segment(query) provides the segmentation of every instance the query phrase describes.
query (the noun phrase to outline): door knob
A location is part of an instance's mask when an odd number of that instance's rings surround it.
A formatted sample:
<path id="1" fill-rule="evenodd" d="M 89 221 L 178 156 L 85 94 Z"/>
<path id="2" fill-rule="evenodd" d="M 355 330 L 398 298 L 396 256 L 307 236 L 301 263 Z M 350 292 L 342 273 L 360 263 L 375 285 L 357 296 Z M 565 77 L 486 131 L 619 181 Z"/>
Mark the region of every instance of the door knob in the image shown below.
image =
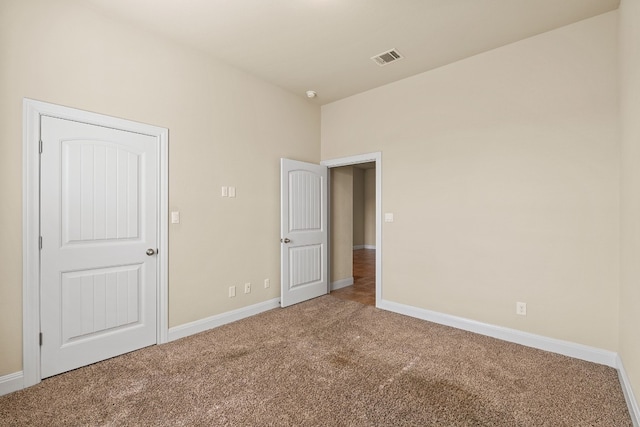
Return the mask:
<path id="1" fill-rule="evenodd" d="M 289 243 L 292 241 L 288 238 L 284 238 L 284 240 L 281 240 L 285 243 Z"/>
<path id="2" fill-rule="evenodd" d="M 151 256 L 155 254 L 157 252 L 153 249 L 149 248 L 148 250 L 147 248 L 146 255 Z"/>

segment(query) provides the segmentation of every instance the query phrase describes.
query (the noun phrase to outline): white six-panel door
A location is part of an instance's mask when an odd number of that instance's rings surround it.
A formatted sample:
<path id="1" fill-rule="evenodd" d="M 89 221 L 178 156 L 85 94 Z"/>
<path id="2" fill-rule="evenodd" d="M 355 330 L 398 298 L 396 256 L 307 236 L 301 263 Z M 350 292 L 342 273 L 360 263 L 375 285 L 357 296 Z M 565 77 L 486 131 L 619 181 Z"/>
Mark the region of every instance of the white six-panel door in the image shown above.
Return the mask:
<path id="1" fill-rule="evenodd" d="M 156 343 L 156 295 L 158 164 L 158 146 L 154 137 L 85 123 L 43 116 L 41 120 L 42 153 L 41 158 L 41 324 L 42 337 L 41 358 L 41 374 L 43 378 Z"/>
<path id="2" fill-rule="evenodd" d="M 326 294 L 328 290 L 328 246 L 327 167 L 288 159 L 281 159 L 281 306 L 284 307 Z"/>

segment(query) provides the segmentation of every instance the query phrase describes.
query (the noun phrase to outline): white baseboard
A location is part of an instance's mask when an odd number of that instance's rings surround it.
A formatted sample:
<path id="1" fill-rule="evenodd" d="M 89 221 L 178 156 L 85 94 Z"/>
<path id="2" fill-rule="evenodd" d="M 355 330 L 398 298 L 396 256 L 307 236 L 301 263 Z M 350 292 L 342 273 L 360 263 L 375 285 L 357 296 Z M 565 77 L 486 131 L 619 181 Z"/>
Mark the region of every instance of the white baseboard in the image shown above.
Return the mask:
<path id="1" fill-rule="evenodd" d="M 376 246 L 374 245 L 355 245 L 354 247 L 353 245 L 353 250 L 369 249 L 374 250 L 376 249 Z"/>
<path id="2" fill-rule="evenodd" d="M 169 329 L 168 334 L 168 342 L 172 341 L 214 328 L 236 321 L 276 308 L 280 307 L 280 298 L 275 298 L 270 300 L 220 314 L 178 326 Z"/>
<path id="3" fill-rule="evenodd" d="M 15 373 L 10 374 L 0 377 L 0 396 L 4 395 L 20 390 L 24 388 L 23 373 L 24 372 L 20 371 Z"/>
<path id="4" fill-rule="evenodd" d="M 468 319 L 402 304 L 386 300 L 377 301 L 376 307 L 401 314 L 468 331 L 523 345 L 595 363 L 617 368 L 617 353 L 576 343 L 547 337 L 512 329 L 480 322 Z"/>
<path id="5" fill-rule="evenodd" d="M 354 284 L 354 280 L 353 276 L 348 278 L 342 279 L 335 281 L 331 283 L 330 288 L 332 291 L 335 290 L 349 286 Z"/>
<path id="6" fill-rule="evenodd" d="M 640 427 L 640 409 L 632 388 L 630 381 L 624 368 L 623 362 L 621 358 L 618 356 L 616 357 L 618 373 L 620 382 L 624 395 L 630 414 L 634 427 Z"/>

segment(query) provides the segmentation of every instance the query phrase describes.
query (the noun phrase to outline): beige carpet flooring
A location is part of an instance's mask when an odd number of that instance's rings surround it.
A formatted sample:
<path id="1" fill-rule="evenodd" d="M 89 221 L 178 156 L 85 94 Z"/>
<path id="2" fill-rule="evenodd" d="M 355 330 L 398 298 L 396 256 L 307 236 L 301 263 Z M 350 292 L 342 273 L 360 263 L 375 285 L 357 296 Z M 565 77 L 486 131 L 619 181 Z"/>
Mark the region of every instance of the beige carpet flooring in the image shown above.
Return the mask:
<path id="1" fill-rule="evenodd" d="M 0 426 L 15 426 L 377 426 L 632 426 L 615 369 L 481 336 L 384 311 L 354 302 L 326 296 L 285 309 L 276 309 L 263 314 L 164 345 L 154 346 L 44 380 L 39 385 L 0 398 Z"/>

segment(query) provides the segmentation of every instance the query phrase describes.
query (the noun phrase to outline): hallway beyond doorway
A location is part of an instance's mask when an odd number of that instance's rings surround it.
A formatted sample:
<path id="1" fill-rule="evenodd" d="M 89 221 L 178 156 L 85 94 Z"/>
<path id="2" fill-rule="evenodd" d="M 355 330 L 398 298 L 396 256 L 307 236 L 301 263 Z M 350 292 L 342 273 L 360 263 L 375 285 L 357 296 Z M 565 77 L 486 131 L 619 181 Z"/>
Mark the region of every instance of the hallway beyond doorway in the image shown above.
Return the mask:
<path id="1" fill-rule="evenodd" d="M 376 254 L 376 249 L 359 249 L 353 251 L 353 270 L 354 284 L 331 292 L 332 295 L 338 298 L 359 302 L 363 304 L 375 306 L 375 283 L 376 285 L 375 276 L 376 270 L 375 266 Z"/>

